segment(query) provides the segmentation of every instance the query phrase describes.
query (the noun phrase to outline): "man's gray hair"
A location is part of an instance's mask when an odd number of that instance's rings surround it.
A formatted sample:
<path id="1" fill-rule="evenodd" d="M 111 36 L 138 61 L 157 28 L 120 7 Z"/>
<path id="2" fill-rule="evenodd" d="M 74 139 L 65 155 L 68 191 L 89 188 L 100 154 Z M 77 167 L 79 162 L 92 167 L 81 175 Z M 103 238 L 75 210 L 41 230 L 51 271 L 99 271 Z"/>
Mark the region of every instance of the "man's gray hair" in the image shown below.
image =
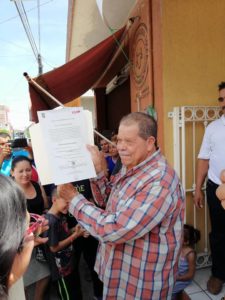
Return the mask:
<path id="1" fill-rule="evenodd" d="M 153 136 L 157 141 L 157 123 L 154 118 L 145 113 L 141 112 L 133 112 L 123 117 L 120 122 L 120 125 L 132 125 L 133 123 L 137 123 L 139 128 L 139 136 L 145 140 L 151 136 Z"/>

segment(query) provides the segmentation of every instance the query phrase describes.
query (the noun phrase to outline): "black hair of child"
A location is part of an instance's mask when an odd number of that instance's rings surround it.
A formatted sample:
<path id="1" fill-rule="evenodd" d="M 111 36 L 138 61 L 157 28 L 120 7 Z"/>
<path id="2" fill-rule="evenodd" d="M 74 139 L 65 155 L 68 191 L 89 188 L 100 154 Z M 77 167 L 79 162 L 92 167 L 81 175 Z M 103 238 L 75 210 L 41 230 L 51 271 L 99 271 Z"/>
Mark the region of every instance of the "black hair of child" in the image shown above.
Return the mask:
<path id="1" fill-rule="evenodd" d="M 189 246 L 194 247 L 195 244 L 200 240 L 201 236 L 200 231 L 192 226 L 193 225 L 184 224 L 184 240 Z"/>

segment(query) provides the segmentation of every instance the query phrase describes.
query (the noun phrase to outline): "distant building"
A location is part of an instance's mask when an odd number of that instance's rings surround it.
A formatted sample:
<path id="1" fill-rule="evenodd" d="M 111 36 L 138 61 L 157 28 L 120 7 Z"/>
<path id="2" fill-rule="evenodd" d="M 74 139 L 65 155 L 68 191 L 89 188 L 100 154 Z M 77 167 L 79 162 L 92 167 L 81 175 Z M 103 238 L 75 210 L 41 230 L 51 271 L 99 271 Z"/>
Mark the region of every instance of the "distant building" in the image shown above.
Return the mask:
<path id="1" fill-rule="evenodd" d="M 9 111 L 8 107 L 4 105 L 0 105 L 0 130 L 2 129 L 10 131 L 12 130 L 12 127 L 9 121 L 8 115 Z"/>

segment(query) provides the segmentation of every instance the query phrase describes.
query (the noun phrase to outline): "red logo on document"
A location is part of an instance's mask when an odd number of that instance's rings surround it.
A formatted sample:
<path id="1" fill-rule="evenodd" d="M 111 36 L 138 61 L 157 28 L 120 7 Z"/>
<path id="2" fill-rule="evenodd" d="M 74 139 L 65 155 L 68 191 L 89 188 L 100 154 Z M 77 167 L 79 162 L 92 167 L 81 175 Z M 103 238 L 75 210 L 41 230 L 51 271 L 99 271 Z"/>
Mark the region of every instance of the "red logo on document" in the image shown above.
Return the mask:
<path id="1" fill-rule="evenodd" d="M 72 114 L 76 114 L 81 112 L 79 111 L 75 110 L 77 111 L 72 111 Z"/>

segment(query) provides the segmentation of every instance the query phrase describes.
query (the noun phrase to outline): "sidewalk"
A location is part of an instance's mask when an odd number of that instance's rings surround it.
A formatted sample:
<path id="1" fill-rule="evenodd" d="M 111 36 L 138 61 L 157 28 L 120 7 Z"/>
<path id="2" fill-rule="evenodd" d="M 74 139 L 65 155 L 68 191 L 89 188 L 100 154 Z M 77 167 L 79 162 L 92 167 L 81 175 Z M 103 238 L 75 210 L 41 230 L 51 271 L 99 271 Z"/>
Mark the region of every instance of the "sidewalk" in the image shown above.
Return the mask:
<path id="1" fill-rule="evenodd" d="M 206 285 L 208 280 L 211 273 L 211 272 L 210 268 L 203 268 L 205 269 L 200 269 L 196 271 L 195 277 L 193 283 L 186 289 L 185 290 L 186 292 L 192 300 L 220 300 L 224 295 L 225 297 L 225 284 L 221 293 L 217 295 L 213 295 L 211 294 L 207 291 L 207 287 Z"/>
<path id="2" fill-rule="evenodd" d="M 83 297 L 83 300 L 93 300 L 93 288 L 90 274 L 87 266 L 85 262 L 81 257 L 80 263 L 81 285 Z M 55 289 L 51 287 L 52 288 L 48 291 L 48 295 L 46 295 L 46 299 L 44 300 L 60 300 Z M 34 298 L 34 290 L 35 284 L 31 286 L 30 285 L 28 294 L 29 296 L 29 300 L 35 299 Z"/>

